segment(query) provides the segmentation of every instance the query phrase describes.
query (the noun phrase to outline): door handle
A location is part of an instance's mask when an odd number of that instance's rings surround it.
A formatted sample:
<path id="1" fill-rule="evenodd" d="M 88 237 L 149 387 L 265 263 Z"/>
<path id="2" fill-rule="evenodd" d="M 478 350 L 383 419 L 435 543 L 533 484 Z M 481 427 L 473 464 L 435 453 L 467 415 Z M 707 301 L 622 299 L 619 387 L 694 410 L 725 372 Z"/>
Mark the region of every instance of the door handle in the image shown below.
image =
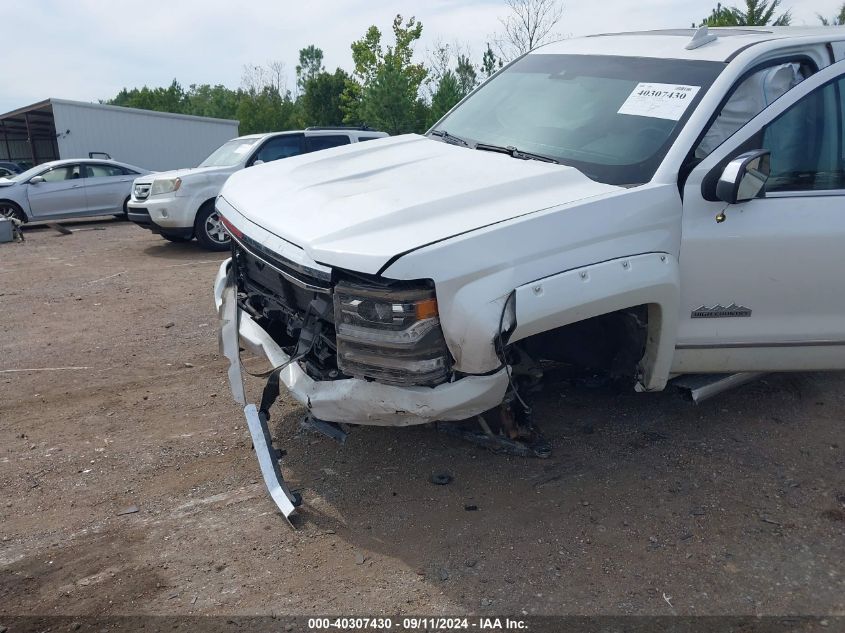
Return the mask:
<path id="1" fill-rule="evenodd" d="M 73 187 L 71 188 L 78 188 L 84 186 L 80 184 L 76 184 L 71 186 Z"/>

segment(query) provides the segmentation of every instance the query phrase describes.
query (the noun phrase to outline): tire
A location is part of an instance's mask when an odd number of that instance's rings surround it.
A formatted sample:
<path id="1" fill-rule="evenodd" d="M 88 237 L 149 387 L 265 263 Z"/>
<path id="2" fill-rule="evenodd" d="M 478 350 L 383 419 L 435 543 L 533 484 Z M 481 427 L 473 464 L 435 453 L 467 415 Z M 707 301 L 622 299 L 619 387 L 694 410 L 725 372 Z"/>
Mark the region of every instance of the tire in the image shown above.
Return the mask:
<path id="1" fill-rule="evenodd" d="M 16 219 L 22 222 L 26 222 L 27 220 L 26 216 L 20 206 L 13 202 L 9 201 L 0 201 L 0 217 L 11 219 Z"/>
<path id="2" fill-rule="evenodd" d="M 224 229 L 219 215 L 214 207 L 212 202 L 203 205 L 198 212 L 195 223 L 194 233 L 199 243 L 206 249 L 216 251 L 224 251 L 229 250 L 231 243 L 231 239 Z"/>
<path id="3" fill-rule="evenodd" d="M 191 238 L 184 237 L 170 234 L 161 234 L 161 237 L 171 242 L 176 243 L 185 243 L 191 241 Z"/>

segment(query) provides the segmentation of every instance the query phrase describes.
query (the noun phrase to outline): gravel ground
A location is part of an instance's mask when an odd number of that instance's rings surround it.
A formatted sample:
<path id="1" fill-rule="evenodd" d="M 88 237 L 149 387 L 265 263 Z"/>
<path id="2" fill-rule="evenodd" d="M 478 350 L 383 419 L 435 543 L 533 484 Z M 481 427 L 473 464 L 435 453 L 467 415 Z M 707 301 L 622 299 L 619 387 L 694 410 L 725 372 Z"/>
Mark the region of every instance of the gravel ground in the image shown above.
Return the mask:
<path id="1" fill-rule="evenodd" d="M 29 228 L 25 244 L 0 244 L 0 614 L 75 615 L 160 614 L 767 614 L 845 614 L 845 373 L 772 376 L 695 407 L 672 392 L 642 395 L 550 384 L 536 400 L 537 420 L 554 446 L 550 460 L 502 457 L 425 427 L 399 430 L 357 427 L 343 447 L 298 429 L 303 410 L 285 395 L 276 406 L 272 424 L 278 445 L 285 447 L 284 475 L 306 498 L 294 531 L 285 523 L 266 494 L 240 410 L 231 400 L 217 346 L 211 286 L 221 255 L 200 250 L 196 244 L 171 244 L 123 221 L 69 223 L 77 231 L 65 237 L 48 228 Z M 449 486 L 432 486 L 428 476 L 446 469 L 455 477 Z M 262 384 L 253 380 L 248 385 L 254 398 Z"/>

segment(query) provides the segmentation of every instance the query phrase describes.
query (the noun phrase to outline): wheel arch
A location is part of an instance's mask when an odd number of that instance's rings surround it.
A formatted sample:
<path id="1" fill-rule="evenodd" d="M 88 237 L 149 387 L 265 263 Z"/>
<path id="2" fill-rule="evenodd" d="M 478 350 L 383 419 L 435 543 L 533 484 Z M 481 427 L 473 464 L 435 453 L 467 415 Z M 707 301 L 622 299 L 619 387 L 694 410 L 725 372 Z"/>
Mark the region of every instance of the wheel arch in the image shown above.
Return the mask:
<path id="1" fill-rule="evenodd" d="M 31 218 L 29 215 L 20 203 L 14 200 L 0 197 L 0 204 L 10 204 L 17 208 L 23 216 L 25 222 L 29 222 Z"/>
<path id="2" fill-rule="evenodd" d="M 215 223 L 218 225 L 215 231 L 216 237 L 209 234 L 206 219 L 218 213 L 215 203 L 217 196 L 215 196 L 207 199 L 199 206 L 194 219 L 194 236 L 203 247 L 210 250 L 221 251 L 229 249 L 231 240 L 219 220 Z M 225 235 L 226 239 L 222 239 Z"/>
<path id="3" fill-rule="evenodd" d="M 195 214 L 195 225 L 197 220 L 196 219 L 200 212 L 204 209 L 209 206 L 213 207 L 215 203 L 217 195 L 205 200 L 198 205 L 197 210 Z"/>
<path id="4" fill-rule="evenodd" d="M 591 319 L 643 307 L 647 310 L 647 327 L 644 353 L 638 364 L 637 389 L 650 391 L 662 389 L 668 380 L 674 349 L 677 327 L 679 295 L 679 272 L 677 259 L 668 253 L 650 253 L 615 259 L 567 271 L 523 285 L 515 290 L 515 326 L 508 343 L 514 343 Z"/>

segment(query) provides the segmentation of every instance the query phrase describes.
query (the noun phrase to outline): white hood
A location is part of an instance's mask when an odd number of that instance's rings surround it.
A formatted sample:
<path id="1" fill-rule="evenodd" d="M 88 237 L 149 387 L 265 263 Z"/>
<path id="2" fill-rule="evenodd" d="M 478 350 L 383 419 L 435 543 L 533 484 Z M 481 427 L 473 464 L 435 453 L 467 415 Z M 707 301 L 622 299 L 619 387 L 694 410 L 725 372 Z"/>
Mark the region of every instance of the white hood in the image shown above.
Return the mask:
<path id="1" fill-rule="evenodd" d="M 238 171 L 229 178 L 220 194 L 247 219 L 302 248 L 314 261 L 366 273 L 377 273 L 391 258 L 431 243 L 532 212 L 615 191 L 620 188 L 594 182 L 573 168 L 535 161 L 518 160 L 502 154 L 468 149 L 416 135 L 404 135 L 336 148 Z"/>
<path id="2" fill-rule="evenodd" d="M 184 178 L 189 176 L 202 175 L 213 176 L 217 174 L 226 175 L 230 174 L 235 167 L 196 167 L 192 168 L 185 168 L 161 172 L 152 172 L 136 179 L 137 182 L 151 182 L 156 179 L 173 178 L 177 177 Z"/>

